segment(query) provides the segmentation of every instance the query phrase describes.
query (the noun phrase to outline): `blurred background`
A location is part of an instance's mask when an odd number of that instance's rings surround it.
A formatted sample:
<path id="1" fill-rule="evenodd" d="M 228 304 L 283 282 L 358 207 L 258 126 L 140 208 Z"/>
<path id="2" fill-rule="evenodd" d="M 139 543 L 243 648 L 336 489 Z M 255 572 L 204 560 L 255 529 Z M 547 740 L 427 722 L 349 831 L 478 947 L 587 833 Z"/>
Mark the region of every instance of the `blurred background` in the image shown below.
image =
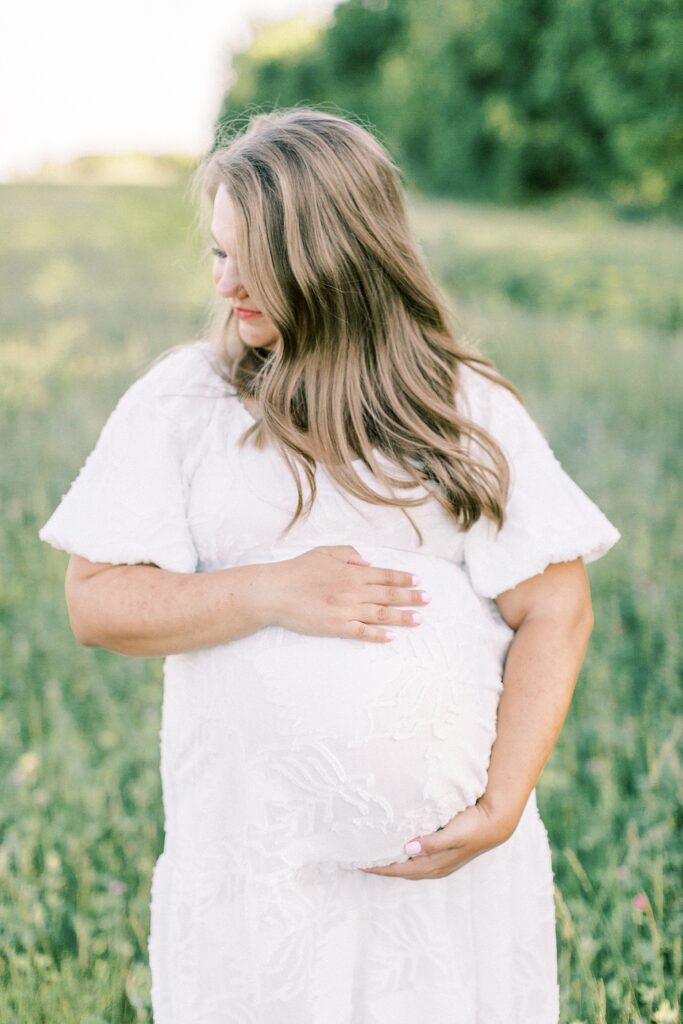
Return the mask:
<path id="1" fill-rule="evenodd" d="M 69 629 L 63 591 L 67 556 L 40 543 L 36 534 L 72 481 L 119 396 L 159 351 L 199 335 L 212 294 L 208 238 L 197 227 L 188 189 L 190 171 L 222 125 L 257 110 L 306 103 L 370 124 L 402 168 L 415 231 L 437 279 L 447 289 L 460 330 L 516 383 L 566 469 L 619 527 L 624 539 L 590 570 L 597 626 L 565 727 L 537 788 L 553 852 L 563 1024 L 677 1024 L 681 1002 L 683 719 L 681 712 L 681 381 L 683 377 L 683 13 L 680 0 L 351 0 L 341 3 L 276 0 L 119 3 L 112 8 L 66 0 L 58 5 L 6 5 L 0 13 L 0 427 L 4 444 L 0 473 L 0 771 L 0 1021 L 9 1024 L 114 1024 L 151 1022 L 147 952 L 150 873 L 164 843 L 158 767 L 162 662 L 79 648 Z"/>

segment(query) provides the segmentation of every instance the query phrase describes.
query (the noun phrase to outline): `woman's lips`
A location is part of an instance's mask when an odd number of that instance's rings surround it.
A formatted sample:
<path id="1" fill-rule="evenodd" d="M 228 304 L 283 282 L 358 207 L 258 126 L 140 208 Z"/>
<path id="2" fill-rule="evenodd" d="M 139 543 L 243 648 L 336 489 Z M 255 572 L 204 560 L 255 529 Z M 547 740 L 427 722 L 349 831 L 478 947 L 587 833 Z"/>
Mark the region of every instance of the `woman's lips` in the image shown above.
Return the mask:
<path id="1" fill-rule="evenodd" d="M 250 319 L 261 316 L 263 314 L 259 311 L 248 310 L 239 308 L 235 308 L 234 311 L 236 316 L 240 319 L 244 319 L 245 320 Z"/>

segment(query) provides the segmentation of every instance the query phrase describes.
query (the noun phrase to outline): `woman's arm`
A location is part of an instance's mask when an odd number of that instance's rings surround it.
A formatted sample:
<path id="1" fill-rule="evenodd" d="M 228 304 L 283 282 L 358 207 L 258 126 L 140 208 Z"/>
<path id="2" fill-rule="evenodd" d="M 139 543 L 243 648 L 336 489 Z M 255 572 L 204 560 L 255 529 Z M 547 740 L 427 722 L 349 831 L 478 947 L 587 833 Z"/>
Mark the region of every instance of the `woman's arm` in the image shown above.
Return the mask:
<path id="1" fill-rule="evenodd" d="M 126 565 L 94 562 L 72 554 L 64 583 L 71 627 L 79 643 L 128 655 L 153 657 L 195 650 L 233 641 L 272 624 L 308 635 L 340 637 L 383 643 L 391 639 L 387 626 L 415 626 L 409 606 L 424 606 L 423 594 L 411 573 L 368 565 L 352 545 L 319 546 L 291 559 L 269 563 L 244 565 L 210 572 L 184 573 L 165 570 L 153 564 Z"/>
<path id="2" fill-rule="evenodd" d="M 495 599 L 502 616 L 515 632 L 505 663 L 502 695 L 499 703 L 496 736 L 492 750 L 486 791 L 480 800 L 505 831 L 513 831 L 552 751 L 566 718 L 593 627 L 593 618 L 588 577 L 581 558 L 569 562 L 551 564 L 544 572 L 499 595 Z"/>
<path id="3" fill-rule="evenodd" d="M 84 646 L 101 647 L 126 655 L 146 657 L 162 656 L 209 647 L 245 636 L 267 625 L 265 592 L 267 566 L 256 564 L 235 567 L 208 573 L 182 573 L 169 571 L 152 564 L 118 565 L 92 562 L 77 555 L 71 555 L 65 581 L 65 591 L 70 623 L 77 640 Z"/>

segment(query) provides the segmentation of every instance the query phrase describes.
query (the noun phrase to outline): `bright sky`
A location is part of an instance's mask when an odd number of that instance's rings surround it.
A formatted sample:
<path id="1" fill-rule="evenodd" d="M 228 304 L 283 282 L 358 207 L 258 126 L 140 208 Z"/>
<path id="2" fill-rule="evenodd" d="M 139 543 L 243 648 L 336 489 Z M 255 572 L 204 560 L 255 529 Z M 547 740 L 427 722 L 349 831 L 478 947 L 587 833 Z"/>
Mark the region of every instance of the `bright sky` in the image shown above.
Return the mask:
<path id="1" fill-rule="evenodd" d="M 35 171 L 44 160 L 67 160 L 84 153 L 128 151 L 198 153 L 212 145 L 212 127 L 229 77 L 230 52 L 242 48 L 250 40 L 249 21 L 255 18 L 280 19 L 299 12 L 313 14 L 332 10 L 336 0 L 117 0 L 104 4 L 88 0 L 7 0 L 0 8 L 0 182 L 16 173 Z"/>

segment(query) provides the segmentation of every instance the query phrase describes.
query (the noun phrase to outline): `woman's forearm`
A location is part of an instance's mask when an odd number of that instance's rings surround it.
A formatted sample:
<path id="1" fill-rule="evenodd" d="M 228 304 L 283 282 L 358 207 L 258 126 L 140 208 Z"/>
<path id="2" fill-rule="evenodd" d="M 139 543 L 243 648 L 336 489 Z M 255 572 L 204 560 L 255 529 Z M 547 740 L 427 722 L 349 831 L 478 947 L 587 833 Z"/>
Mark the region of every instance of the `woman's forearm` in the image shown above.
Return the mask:
<path id="1" fill-rule="evenodd" d="M 86 646 L 100 647 L 127 655 L 153 657 L 190 651 L 232 641 L 252 633 L 269 624 L 267 610 L 268 565 L 253 564 L 204 573 L 176 573 L 148 565 L 116 565 L 70 585 L 67 577 L 67 600 L 72 628 L 78 640 Z"/>
<path id="2" fill-rule="evenodd" d="M 592 618 L 589 614 L 577 617 L 533 615 L 525 619 L 515 634 L 507 655 L 503 679 L 503 690 L 498 709 L 497 732 L 490 759 L 487 787 L 481 801 L 513 831 L 551 753 L 565 721 L 586 651 L 592 627 Z"/>

